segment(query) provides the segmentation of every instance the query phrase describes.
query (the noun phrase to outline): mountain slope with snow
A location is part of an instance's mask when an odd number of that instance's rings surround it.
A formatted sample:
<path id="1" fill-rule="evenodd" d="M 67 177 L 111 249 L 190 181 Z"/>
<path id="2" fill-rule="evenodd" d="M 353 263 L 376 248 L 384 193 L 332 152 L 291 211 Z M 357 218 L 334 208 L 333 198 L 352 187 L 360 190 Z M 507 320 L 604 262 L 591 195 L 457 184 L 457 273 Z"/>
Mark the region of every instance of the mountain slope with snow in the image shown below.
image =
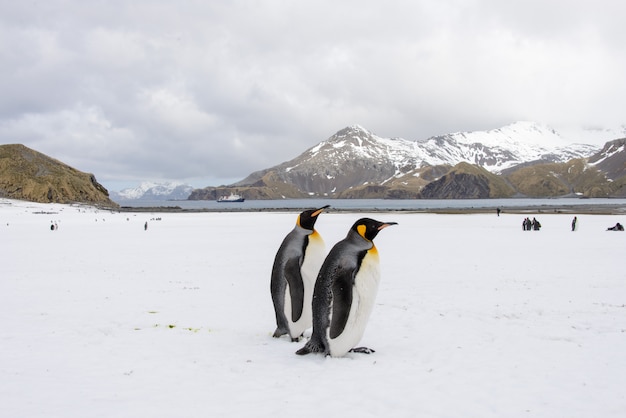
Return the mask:
<path id="1" fill-rule="evenodd" d="M 586 157 L 597 151 L 598 147 L 586 144 L 576 144 L 561 135 L 553 129 L 547 126 L 530 122 L 517 122 L 502 128 L 486 131 L 462 132 L 433 137 L 420 143 L 426 151 L 425 159 L 431 164 L 456 164 L 463 161 L 481 166 L 488 170 L 496 173 L 519 164 L 533 161 L 564 162 L 574 158 Z M 433 160 L 434 155 L 437 159 Z"/>
<path id="2" fill-rule="evenodd" d="M 491 131 L 453 133 L 416 141 L 399 138 L 383 138 L 358 125 L 347 127 L 293 159 L 277 166 L 254 173 L 232 186 L 237 187 L 257 185 L 271 188 L 280 183 L 292 184 L 303 193 L 311 195 L 339 196 L 347 190 L 391 184 L 401 179 L 407 185 L 420 178 L 412 187 L 420 187 L 427 183 L 422 172 L 430 167 L 451 167 L 461 163 L 473 164 L 497 174 L 512 167 L 531 162 L 564 162 L 576 158 L 586 158 L 599 150 L 597 146 L 582 144 L 571 144 L 553 129 L 542 125 L 528 122 L 519 122 Z"/>
<path id="3" fill-rule="evenodd" d="M 606 173 L 607 179 L 616 180 L 622 177 L 626 176 L 626 138 L 623 138 L 606 143 L 602 150 L 589 159 L 589 164 Z"/>
<path id="4" fill-rule="evenodd" d="M 125 189 L 118 192 L 111 192 L 112 199 L 117 201 L 130 200 L 184 200 L 188 198 L 194 187 L 178 182 L 151 182 L 147 181 L 141 183 L 138 187 Z"/>

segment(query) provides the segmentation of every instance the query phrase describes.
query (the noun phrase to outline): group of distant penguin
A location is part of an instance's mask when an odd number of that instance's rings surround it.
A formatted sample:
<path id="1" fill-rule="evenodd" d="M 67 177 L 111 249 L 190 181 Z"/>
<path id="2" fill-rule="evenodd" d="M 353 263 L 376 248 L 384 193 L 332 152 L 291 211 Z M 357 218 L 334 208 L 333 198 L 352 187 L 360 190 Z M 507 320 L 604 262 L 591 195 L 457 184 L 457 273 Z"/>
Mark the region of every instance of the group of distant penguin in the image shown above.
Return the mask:
<path id="1" fill-rule="evenodd" d="M 325 243 L 314 227 L 319 215 L 330 206 L 308 210 L 299 214 L 294 228 L 284 239 L 275 257 L 271 275 L 270 289 L 276 316 L 277 327 L 273 335 L 276 339 L 287 334 L 293 342 L 299 341 L 307 329 L 312 327 L 312 336 L 296 354 L 319 353 L 339 358 L 349 352 L 372 353 L 371 349 L 356 346 L 361 339 L 374 304 L 380 278 L 379 257 L 373 240 L 382 229 L 398 223 L 377 221 L 369 218 L 361 218 L 353 224 L 345 238 L 337 243 L 325 257 Z"/>

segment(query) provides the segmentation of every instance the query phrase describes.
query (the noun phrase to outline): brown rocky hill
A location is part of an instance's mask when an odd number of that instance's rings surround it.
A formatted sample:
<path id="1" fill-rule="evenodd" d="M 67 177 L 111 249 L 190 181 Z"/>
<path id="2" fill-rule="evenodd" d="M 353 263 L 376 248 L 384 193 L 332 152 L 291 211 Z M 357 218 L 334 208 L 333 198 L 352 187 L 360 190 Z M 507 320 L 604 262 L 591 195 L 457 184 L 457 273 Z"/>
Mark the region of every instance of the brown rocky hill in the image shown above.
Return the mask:
<path id="1" fill-rule="evenodd" d="M 521 195 L 531 197 L 556 197 L 570 195 L 576 195 L 588 197 L 626 197 L 626 139 L 619 139 L 606 143 L 602 150 L 588 158 L 574 159 L 564 163 L 525 164 L 504 171 L 502 175 L 517 191 Z"/>
<path id="2" fill-rule="evenodd" d="M 437 179 L 425 185 L 421 190 L 419 194 L 419 198 L 430 199 L 467 199 L 506 198 L 511 197 L 516 193 L 514 188 L 509 184 L 502 177 L 492 173 L 481 167 L 463 162 L 453 167 L 449 172 Z"/>
<path id="3" fill-rule="evenodd" d="M 566 163 L 560 163 L 538 164 L 516 168 L 506 172 L 504 175 L 520 194 L 529 197 L 554 197 L 578 194 L 590 197 L 605 197 L 609 194 L 608 181 L 598 170 L 588 167 L 584 159 L 577 159 Z"/>
<path id="4" fill-rule="evenodd" d="M 97 182 L 93 174 L 82 172 L 46 155 L 19 144 L 0 145 L 0 197 L 44 203 L 86 203 L 111 207 L 119 206 L 109 199 L 109 194 L 106 188 Z"/>

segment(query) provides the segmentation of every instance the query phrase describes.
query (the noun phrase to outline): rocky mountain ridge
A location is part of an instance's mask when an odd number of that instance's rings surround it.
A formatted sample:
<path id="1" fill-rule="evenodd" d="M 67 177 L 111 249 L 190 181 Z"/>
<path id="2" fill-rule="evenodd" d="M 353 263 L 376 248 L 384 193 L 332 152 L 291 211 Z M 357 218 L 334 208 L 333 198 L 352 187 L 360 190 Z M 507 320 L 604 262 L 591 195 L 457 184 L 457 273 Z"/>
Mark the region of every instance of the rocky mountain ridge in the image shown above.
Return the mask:
<path id="1" fill-rule="evenodd" d="M 597 156 L 603 154 L 599 147 L 585 144 L 572 144 L 548 127 L 527 122 L 519 122 L 493 131 L 448 134 L 419 141 L 379 137 L 359 126 L 347 127 L 291 160 L 270 168 L 253 173 L 241 181 L 219 189 L 211 187 L 193 190 L 190 200 L 214 199 L 220 193 L 236 192 L 249 199 L 270 199 L 316 197 L 341 198 L 487 198 L 521 196 L 536 197 L 561 196 L 570 194 L 594 197 L 620 195 L 618 182 L 609 187 L 603 172 L 610 164 L 615 174 L 621 176 L 618 161 L 625 153 L 615 144 L 603 152 L 612 158 Z M 583 168 L 579 175 L 585 179 L 573 179 L 566 171 L 577 172 L 568 165 L 570 161 L 580 161 L 572 165 Z"/>

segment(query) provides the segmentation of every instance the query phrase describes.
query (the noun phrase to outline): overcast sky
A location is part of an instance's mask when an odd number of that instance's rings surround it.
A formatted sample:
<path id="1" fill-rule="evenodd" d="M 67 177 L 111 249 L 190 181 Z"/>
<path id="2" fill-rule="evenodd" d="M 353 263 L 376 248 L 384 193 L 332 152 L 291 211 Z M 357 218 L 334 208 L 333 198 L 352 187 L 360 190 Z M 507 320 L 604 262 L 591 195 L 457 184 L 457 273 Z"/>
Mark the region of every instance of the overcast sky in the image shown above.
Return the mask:
<path id="1" fill-rule="evenodd" d="M 475 0 L 387 1 L 207 0 L 0 0 L 0 143 L 21 143 L 92 174 L 111 191 L 135 185 L 144 180 L 181 180 L 198 187 L 228 183 L 242 179 L 250 173 L 289 160 L 348 125 L 358 124 L 380 136 L 419 139 L 452 132 L 494 129 L 522 119 L 557 126 L 612 128 L 626 124 L 626 1 Z"/>

